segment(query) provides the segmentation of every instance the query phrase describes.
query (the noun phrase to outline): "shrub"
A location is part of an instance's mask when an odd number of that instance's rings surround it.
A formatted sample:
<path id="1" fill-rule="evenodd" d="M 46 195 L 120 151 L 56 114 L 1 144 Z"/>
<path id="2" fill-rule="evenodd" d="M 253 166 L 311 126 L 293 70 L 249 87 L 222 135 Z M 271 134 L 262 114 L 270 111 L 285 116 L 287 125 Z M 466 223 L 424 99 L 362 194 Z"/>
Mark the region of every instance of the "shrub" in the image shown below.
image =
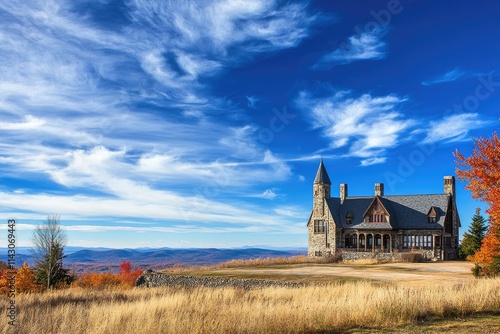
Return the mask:
<path id="1" fill-rule="evenodd" d="M 401 255 L 401 261 L 406 262 L 415 263 L 424 261 L 423 260 L 423 255 L 419 253 L 404 253 L 402 254 Z"/>
<path id="2" fill-rule="evenodd" d="M 71 286 L 76 287 L 102 289 L 116 289 L 114 288 L 126 289 L 134 287 L 137 278 L 142 274 L 142 270 L 138 269 L 133 270 L 130 261 L 123 261 L 120 267 L 120 274 L 104 273 L 98 273 L 92 272 L 81 275 Z"/>
<path id="3" fill-rule="evenodd" d="M 92 272 L 90 273 L 81 275 L 73 284 L 72 286 L 77 287 L 88 288 L 105 289 L 114 287 L 118 287 L 121 283 L 121 280 L 118 275 L 116 275 L 109 273 L 96 273 Z"/>
<path id="4" fill-rule="evenodd" d="M 343 258 L 342 253 L 338 252 L 336 252 L 336 253 L 322 257 L 317 258 L 317 263 L 337 263 L 342 262 Z"/>
<path id="5" fill-rule="evenodd" d="M 471 270 L 474 277 L 479 278 L 481 275 L 481 269 L 482 269 L 480 264 L 477 263 L 476 262 L 474 266 Z"/>

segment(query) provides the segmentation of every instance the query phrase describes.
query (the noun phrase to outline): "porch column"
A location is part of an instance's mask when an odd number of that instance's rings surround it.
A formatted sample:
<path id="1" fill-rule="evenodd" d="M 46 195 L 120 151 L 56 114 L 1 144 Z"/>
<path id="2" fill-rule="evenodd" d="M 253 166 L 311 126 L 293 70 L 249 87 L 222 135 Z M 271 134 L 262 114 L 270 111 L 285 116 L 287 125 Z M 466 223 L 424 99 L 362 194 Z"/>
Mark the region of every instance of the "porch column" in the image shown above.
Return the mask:
<path id="1" fill-rule="evenodd" d="M 393 248 L 392 243 L 392 234 L 393 233 L 389 234 L 389 252 L 392 253 L 393 251 L 392 246 Z"/>
<path id="2" fill-rule="evenodd" d="M 370 234 L 372 235 L 372 252 L 374 252 L 375 248 L 375 241 L 374 237 L 375 235 L 374 233 Z"/>
<path id="3" fill-rule="evenodd" d="M 435 240 L 437 236 L 434 234 L 432 234 L 432 243 L 433 257 L 436 257 L 436 245 L 435 241 L 437 240 Z"/>
<path id="4" fill-rule="evenodd" d="M 356 240 L 357 248 L 357 252 L 359 252 L 359 242 L 360 244 L 359 236 L 359 232 L 356 232 Z"/>
<path id="5" fill-rule="evenodd" d="M 367 235 L 368 234 L 364 233 L 364 237 L 365 241 L 364 239 L 365 247 L 364 251 L 366 252 L 367 250 Z"/>

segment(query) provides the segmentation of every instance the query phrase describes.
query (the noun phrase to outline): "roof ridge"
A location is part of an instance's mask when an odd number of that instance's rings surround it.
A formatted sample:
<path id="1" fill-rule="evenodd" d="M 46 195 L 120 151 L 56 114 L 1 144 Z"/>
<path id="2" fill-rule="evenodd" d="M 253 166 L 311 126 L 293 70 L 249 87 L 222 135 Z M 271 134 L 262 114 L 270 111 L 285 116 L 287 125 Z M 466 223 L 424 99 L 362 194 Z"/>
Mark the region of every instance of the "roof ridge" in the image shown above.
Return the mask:
<path id="1" fill-rule="evenodd" d="M 418 196 L 448 196 L 448 194 L 443 194 L 419 194 L 399 195 L 390 195 L 378 196 L 378 197 L 382 198 L 399 197 Z M 360 195 L 356 195 L 358 196 L 349 196 L 344 199 L 366 198 L 372 198 L 377 197 L 373 195 L 364 195 L 366 196 Z M 340 198 L 338 197 L 330 197 L 333 198 Z"/>

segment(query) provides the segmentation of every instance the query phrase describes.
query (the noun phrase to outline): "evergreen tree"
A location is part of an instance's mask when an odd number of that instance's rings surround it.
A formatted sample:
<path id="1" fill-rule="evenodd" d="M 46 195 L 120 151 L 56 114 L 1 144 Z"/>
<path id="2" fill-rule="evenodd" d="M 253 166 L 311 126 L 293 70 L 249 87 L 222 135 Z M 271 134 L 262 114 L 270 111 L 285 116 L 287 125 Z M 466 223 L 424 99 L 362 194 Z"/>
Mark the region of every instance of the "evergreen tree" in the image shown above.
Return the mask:
<path id="1" fill-rule="evenodd" d="M 36 270 L 37 268 L 36 282 L 45 286 L 48 288 L 56 288 L 62 285 L 69 285 L 73 280 L 73 276 L 69 274 L 69 269 L 63 268 L 63 259 L 65 256 L 63 253 L 63 248 L 59 243 L 54 243 L 48 253 L 39 261 L 37 263 Z"/>
<path id="2" fill-rule="evenodd" d="M 481 247 L 482 242 L 488 229 L 487 222 L 484 217 L 480 213 L 480 208 L 476 208 L 476 214 L 472 217 L 472 222 L 467 233 L 465 231 L 462 242 L 459 248 L 459 257 L 463 259 L 467 258 L 467 256 L 473 256 Z"/>

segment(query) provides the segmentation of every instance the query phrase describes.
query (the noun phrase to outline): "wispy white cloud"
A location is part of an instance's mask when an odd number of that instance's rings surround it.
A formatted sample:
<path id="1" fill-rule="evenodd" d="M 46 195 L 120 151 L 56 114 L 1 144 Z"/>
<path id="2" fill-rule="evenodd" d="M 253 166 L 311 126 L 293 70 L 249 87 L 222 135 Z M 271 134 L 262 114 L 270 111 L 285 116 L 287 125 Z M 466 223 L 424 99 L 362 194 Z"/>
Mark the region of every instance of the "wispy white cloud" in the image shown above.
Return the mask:
<path id="1" fill-rule="evenodd" d="M 249 108 L 256 108 L 256 103 L 261 100 L 260 99 L 254 96 L 246 96 L 246 98 L 248 102 L 248 104 L 247 104 Z"/>
<path id="2" fill-rule="evenodd" d="M 301 207 L 296 206 L 292 206 L 288 205 L 290 206 L 282 206 L 275 209 L 274 210 L 276 213 L 282 216 L 289 217 L 299 218 L 304 220 L 307 219 L 308 214 L 306 213 L 309 211 Z"/>
<path id="3" fill-rule="evenodd" d="M 271 200 L 275 199 L 278 195 L 272 189 L 268 189 L 263 192 L 259 194 L 250 195 L 249 197 L 252 197 L 266 199 Z"/>
<path id="4" fill-rule="evenodd" d="M 384 162 L 388 159 L 385 157 L 375 157 L 371 158 L 365 159 L 361 161 L 361 166 L 367 166 L 377 164 L 386 163 Z"/>
<path id="5" fill-rule="evenodd" d="M 4 130 L 32 130 L 40 127 L 44 125 L 45 121 L 36 117 L 34 117 L 31 115 L 26 115 L 23 122 L 6 122 L 0 123 L 0 128 Z"/>
<path id="6" fill-rule="evenodd" d="M 196 233 L 270 233 L 285 232 L 291 234 L 302 233 L 302 229 L 291 227 L 262 225 L 258 226 L 221 226 L 199 225 L 187 224 L 189 225 L 176 225 L 167 227 L 161 226 L 129 226 L 119 225 L 115 226 L 106 224 L 95 224 L 93 225 L 71 225 L 62 227 L 69 232 L 88 232 L 92 233 L 115 232 L 149 233 L 173 233 L 177 234 Z M 22 223 L 16 225 L 19 231 L 34 231 L 35 225 Z"/>
<path id="7" fill-rule="evenodd" d="M 0 2 L 0 126 L 3 130 L 0 145 L 0 171 L 3 175 L 55 184 L 57 190 L 37 193 L 32 189 L 1 193 L 6 212 L 21 212 L 27 216 L 56 212 L 76 220 L 82 217 L 103 219 L 114 217 L 213 222 L 220 224 L 238 223 L 249 229 L 266 221 L 272 222 L 274 213 L 265 208 L 243 207 L 229 195 L 245 196 L 263 183 L 284 181 L 292 175 L 290 166 L 257 141 L 255 126 L 234 121 L 242 111 L 230 101 L 213 95 L 207 79 L 247 61 L 263 52 L 272 52 L 296 46 L 310 34 L 310 27 L 319 17 L 310 13 L 305 3 L 285 3 L 273 0 L 251 1 L 216 0 L 190 4 L 183 1 L 162 2 L 143 0 L 126 1 L 123 21 L 117 27 L 96 22 L 91 3 L 82 15 L 81 2 L 48 0 L 43 2 L 27 0 L 19 3 Z"/>
<path id="8" fill-rule="evenodd" d="M 449 71 L 444 74 L 438 75 L 430 79 L 422 81 L 421 85 L 428 86 L 443 83 L 456 81 L 461 80 L 475 76 L 479 76 L 480 74 L 479 73 L 467 72 L 458 68 L 456 68 Z"/>
<path id="9" fill-rule="evenodd" d="M 339 65 L 347 64 L 352 62 L 371 59 L 376 60 L 385 58 L 386 54 L 387 44 L 381 39 L 387 34 L 387 29 L 379 28 L 368 31 L 359 33 L 350 37 L 347 42 L 342 43 L 339 48 L 321 58 L 313 67 L 313 69 L 321 69 Z"/>
<path id="10" fill-rule="evenodd" d="M 499 70 L 495 70 L 487 72 L 464 70 L 459 68 L 455 68 L 443 74 L 438 75 L 430 79 L 422 81 L 421 84 L 425 86 L 429 86 L 437 84 L 459 81 L 474 78 L 478 78 L 482 77 L 484 78 L 492 76 L 497 76 L 500 72 Z"/>
<path id="11" fill-rule="evenodd" d="M 203 196 L 183 196 L 167 191 L 159 191 L 145 188 L 131 183 L 117 186 L 117 191 L 123 193 L 130 192 L 121 197 L 114 198 L 93 196 L 76 195 L 70 196 L 42 194 L 23 194 L 0 192 L 0 198 L 4 204 L 5 212 L 12 213 L 17 220 L 37 219 L 57 211 L 65 219 L 64 227 L 71 229 L 75 224 L 65 223 L 69 221 L 79 220 L 96 221 L 105 221 L 111 219 L 145 219 L 152 220 L 156 224 L 146 225 L 139 223 L 122 226 L 114 224 L 105 224 L 112 229 L 128 230 L 133 229 L 149 230 L 160 227 L 167 229 L 171 232 L 182 232 L 195 226 L 214 231 L 230 228 L 251 229 L 257 227 L 261 229 L 276 230 L 286 225 L 288 220 L 275 217 L 273 210 L 259 211 L 251 204 L 235 206 L 207 199 Z M 139 191 L 133 195 L 132 191 Z M 29 207 L 29 212 L 24 211 Z"/>
<path id="12" fill-rule="evenodd" d="M 427 143 L 442 142 L 442 141 L 449 142 L 455 142 L 468 139 L 467 135 L 471 131 L 485 126 L 487 122 L 481 119 L 480 115 L 476 113 L 463 113 L 461 114 L 454 114 L 439 120 L 434 121 L 430 121 L 426 133 L 426 137 L 423 142 Z"/>
<path id="13" fill-rule="evenodd" d="M 402 140 L 402 134 L 415 125 L 415 121 L 406 118 L 397 108 L 406 99 L 391 95 L 376 97 L 366 94 L 359 97 L 353 97 L 349 91 L 339 91 L 325 97 L 316 97 L 303 90 L 296 100 L 297 105 L 310 113 L 310 117 L 314 127 L 322 129 L 324 136 L 330 140 L 330 148 L 337 149 L 348 147 L 348 156 L 361 158 L 361 164 L 365 166 L 384 162 L 386 150 L 398 146 Z"/>

